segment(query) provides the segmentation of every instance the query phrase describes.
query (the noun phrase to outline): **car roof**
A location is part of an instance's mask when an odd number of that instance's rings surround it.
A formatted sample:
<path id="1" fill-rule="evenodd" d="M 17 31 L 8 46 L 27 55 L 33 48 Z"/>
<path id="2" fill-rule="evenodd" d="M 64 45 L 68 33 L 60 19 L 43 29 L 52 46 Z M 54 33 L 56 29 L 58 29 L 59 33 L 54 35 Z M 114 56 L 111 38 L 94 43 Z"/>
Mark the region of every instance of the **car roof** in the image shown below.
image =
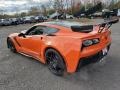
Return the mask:
<path id="1" fill-rule="evenodd" d="M 45 24 L 56 25 L 66 27 L 71 28 L 71 26 L 81 26 L 86 25 L 86 24 L 78 22 L 72 21 L 73 22 L 69 21 L 65 21 L 59 20 L 60 21 L 55 21 L 45 22 Z"/>

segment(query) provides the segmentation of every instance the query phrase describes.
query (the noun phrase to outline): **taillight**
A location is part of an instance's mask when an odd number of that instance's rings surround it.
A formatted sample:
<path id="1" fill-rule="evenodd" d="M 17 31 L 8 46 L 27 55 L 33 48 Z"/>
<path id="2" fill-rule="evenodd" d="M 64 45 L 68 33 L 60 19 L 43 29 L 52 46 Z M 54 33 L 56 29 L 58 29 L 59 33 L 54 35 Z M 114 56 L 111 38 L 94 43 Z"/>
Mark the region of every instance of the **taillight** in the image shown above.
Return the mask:
<path id="1" fill-rule="evenodd" d="M 97 38 L 93 39 L 85 40 L 83 42 L 83 46 L 86 47 L 99 43 L 101 41 Z"/>

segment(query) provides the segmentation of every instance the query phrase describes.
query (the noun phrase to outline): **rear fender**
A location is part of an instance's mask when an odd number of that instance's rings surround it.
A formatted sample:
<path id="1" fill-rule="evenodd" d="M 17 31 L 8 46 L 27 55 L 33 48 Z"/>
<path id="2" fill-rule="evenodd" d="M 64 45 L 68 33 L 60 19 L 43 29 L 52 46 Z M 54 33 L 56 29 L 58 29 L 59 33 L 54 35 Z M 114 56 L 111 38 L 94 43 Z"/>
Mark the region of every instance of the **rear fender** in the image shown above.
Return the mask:
<path id="1" fill-rule="evenodd" d="M 80 39 L 71 38 L 73 39 L 69 38 L 61 37 L 63 38 L 58 38 L 50 43 L 50 41 L 46 42 L 46 46 L 45 44 L 46 47 L 43 47 L 41 53 L 42 51 L 41 55 L 45 62 L 46 62 L 45 59 L 45 53 L 46 49 L 51 48 L 52 48 L 59 52 L 63 58 L 66 65 L 67 71 L 68 72 L 73 73 L 71 72 L 75 72 L 79 61 L 80 54 L 82 43 Z"/>

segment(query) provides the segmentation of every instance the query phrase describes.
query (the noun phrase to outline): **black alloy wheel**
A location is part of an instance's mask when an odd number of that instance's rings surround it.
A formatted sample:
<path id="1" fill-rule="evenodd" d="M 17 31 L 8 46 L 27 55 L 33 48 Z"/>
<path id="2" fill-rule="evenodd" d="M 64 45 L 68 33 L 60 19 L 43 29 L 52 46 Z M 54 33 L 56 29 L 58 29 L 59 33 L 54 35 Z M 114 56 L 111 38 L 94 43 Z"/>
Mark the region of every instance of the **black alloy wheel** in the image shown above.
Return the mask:
<path id="1" fill-rule="evenodd" d="M 14 44 L 10 38 L 8 38 L 7 41 L 7 45 L 10 50 L 15 53 L 16 53 L 16 49 Z"/>
<path id="2" fill-rule="evenodd" d="M 64 64 L 62 56 L 55 50 L 53 49 L 48 49 L 45 54 L 46 59 L 49 70 L 54 74 L 58 76 L 63 76 L 65 71 L 65 64 Z"/>

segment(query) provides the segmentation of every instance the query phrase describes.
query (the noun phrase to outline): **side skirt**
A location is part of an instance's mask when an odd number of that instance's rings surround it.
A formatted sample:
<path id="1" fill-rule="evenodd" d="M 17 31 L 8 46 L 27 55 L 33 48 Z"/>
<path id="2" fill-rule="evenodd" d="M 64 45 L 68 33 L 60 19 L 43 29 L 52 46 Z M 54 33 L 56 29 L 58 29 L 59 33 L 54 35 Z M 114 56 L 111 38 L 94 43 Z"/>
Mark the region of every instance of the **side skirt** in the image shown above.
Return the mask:
<path id="1" fill-rule="evenodd" d="M 39 61 L 41 60 L 37 58 L 28 54 L 22 52 L 18 52 L 18 53 L 27 57 L 29 57 L 37 60 Z"/>

